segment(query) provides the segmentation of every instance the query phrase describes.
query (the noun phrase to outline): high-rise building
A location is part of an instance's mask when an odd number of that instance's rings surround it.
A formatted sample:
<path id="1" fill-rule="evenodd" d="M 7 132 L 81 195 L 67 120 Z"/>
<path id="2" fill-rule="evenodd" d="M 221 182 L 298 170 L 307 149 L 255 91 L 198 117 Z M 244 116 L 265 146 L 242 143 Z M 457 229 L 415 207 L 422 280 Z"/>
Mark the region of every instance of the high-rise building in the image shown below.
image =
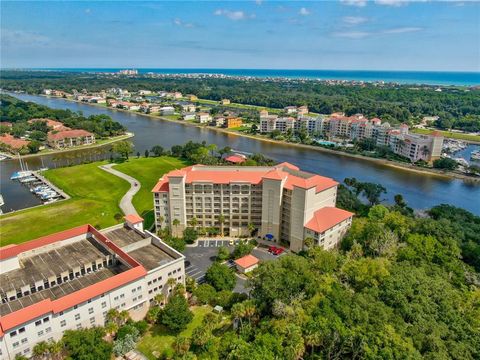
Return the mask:
<path id="1" fill-rule="evenodd" d="M 304 247 L 304 238 L 309 237 L 316 239 L 316 244 L 328 249 L 336 246 L 350 225 L 353 214 L 335 207 L 338 183 L 332 179 L 303 171 L 291 164 L 283 163 L 278 165 L 266 167 L 232 166 L 209 166 L 197 165 L 169 172 L 163 176 L 153 189 L 156 225 L 158 229 L 168 227 L 174 236 L 180 236 L 187 227 L 207 228 L 212 227 L 218 228 L 223 235 L 236 236 L 246 236 L 251 234 L 274 241 L 287 243 L 292 251 L 301 251 Z"/>

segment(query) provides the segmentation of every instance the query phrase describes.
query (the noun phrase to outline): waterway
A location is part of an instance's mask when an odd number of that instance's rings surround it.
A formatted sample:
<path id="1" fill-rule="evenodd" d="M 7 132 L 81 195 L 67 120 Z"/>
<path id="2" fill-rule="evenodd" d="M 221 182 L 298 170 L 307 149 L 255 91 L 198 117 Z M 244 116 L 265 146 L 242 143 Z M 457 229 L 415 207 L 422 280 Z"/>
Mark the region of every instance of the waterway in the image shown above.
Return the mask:
<path id="1" fill-rule="evenodd" d="M 99 114 L 107 114 L 127 127 L 135 136 L 132 140 L 135 146 L 135 150 L 141 153 L 157 144 L 167 148 L 177 144 L 182 144 L 190 140 L 214 143 L 221 147 L 227 146 L 240 151 L 259 153 L 278 161 L 286 161 L 294 164 L 307 171 L 313 172 L 342 181 L 347 177 L 354 177 L 361 181 L 381 183 L 389 190 L 384 200 L 391 201 L 395 194 L 401 193 L 410 205 L 417 209 L 426 209 L 442 203 L 448 203 L 480 214 L 480 186 L 476 183 L 455 179 L 451 179 L 428 174 L 422 174 L 375 163 L 367 160 L 351 158 L 340 154 L 331 154 L 309 149 L 296 147 L 285 144 L 271 143 L 220 132 L 207 128 L 200 128 L 173 122 L 164 121 L 139 114 L 131 113 L 55 98 L 22 94 L 14 94 L 20 99 L 46 105 L 52 108 L 69 109 L 73 111 L 82 111 L 84 115 Z M 35 204 L 36 199 L 24 188 L 9 179 L 10 174 L 19 169 L 18 160 L 1 161 L 0 169 L 1 177 L 0 188 L 5 200 L 4 210 L 19 209 Z M 43 161 L 48 167 L 62 166 L 70 162 L 93 159 L 109 155 L 107 150 L 102 156 L 97 149 L 86 150 L 43 156 Z M 41 168 L 40 157 L 26 159 L 30 169 Z"/>

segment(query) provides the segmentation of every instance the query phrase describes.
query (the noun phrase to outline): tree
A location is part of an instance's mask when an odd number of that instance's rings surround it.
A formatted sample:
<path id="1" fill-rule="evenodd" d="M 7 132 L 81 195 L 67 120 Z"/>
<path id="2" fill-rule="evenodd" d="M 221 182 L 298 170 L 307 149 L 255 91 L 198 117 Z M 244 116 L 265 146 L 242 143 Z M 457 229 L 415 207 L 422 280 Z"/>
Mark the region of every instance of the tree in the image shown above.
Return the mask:
<path id="1" fill-rule="evenodd" d="M 435 168 L 449 170 L 454 170 L 458 167 L 458 163 L 454 160 L 446 157 L 442 157 L 444 158 L 437 159 L 433 161 L 433 167 Z"/>
<path id="2" fill-rule="evenodd" d="M 249 243 L 243 242 L 241 242 L 234 248 L 233 255 L 234 258 L 237 259 L 249 254 L 253 249 L 254 247 L 254 245 Z"/>
<path id="3" fill-rule="evenodd" d="M 198 236 L 198 235 L 197 231 L 194 228 L 188 227 L 184 229 L 183 234 L 183 240 L 188 244 L 192 244 L 197 240 Z"/>
<path id="4" fill-rule="evenodd" d="M 195 216 L 193 217 L 192 218 L 189 223 L 190 223 L 191 226 L 195 229 L 195 228 L 198 223 L 198 221 L 196 217 Z"/>
<path id="5" fill-rule="evenodd" d="M 144 155 L 145 158 L 148 158 L 149 156 L 149 151 L 150 150 L 146 149 Z"/>
<path id="6" fill-rule="evenodd" d="M 209 284 L 202 284 L 198 286 L 193 290 L 193 294 L 196 298 L 198 303 L 203 304 L 208 304 L 212 302 L 216 295 L 216 291 L 214 287 Z"/>
<path id="7" fill-rule="evenodd" d="M 179 219 L 175 219 L 172 221 L 172 225 L 176 228 L 177 231 L 177 227 L 181 224 L 180 223 Z"/>
<path id="8" fill-rule="evenodd" d="M 226 290 L 231 290 L 235 287 L 236 279 L 234 272 L 227 266 L 223 264 L 217 263 L 213 263 L 207 271 L 205 275 L 205 280 L 214 287 L 217 291 Z"/>
<path id="9" fill-rule="evenodd" d="M 217 255 L 216 260 L 221 262 L 227 260 L 230 256 L 230 252 L 227 247 L 223 246 L 222 246 L 218 248 L 218 252 Z"/>
<path id="10" fill-rule="evenodd" d="M 123 158 L 128 160 L 129 156 L 133 151 L 134 146 L 133 145 L 130 141 L 117 141 L 119 142 L 115 142 L 112 146 L 112 150 L 113 152 L 118 154 Z"/>
<path id="11" fill-rule="evenodd" d="M 137 159 L 140 158 L 140 154 L 141 155 L 139 151 L 138 151 L 136 155 L 137 155 Z"/>
<path id="12" fill-rule="evenodd" d="M 248 223 L 248 231 L 250 232 L 250 236 L 253 236 L 255 231 L 256 231 L 256 226 L 252 223 Z"/>
<path id="13" fill-rule="evenodd" d="M 92 360 L 108 360 L 111 358 L 112 350 L 112 345 L 104 340 L 105 332 L 102 328 L 96 327 L 80 330 L 66 330 L 62 339 L 69 357 L 73 359 Z"/>
<path id="14" fill-rule="evenodd" d="M 174 333 L 178 333 L 184 330 L 193 318 L 193 313 L 189 310 L 187 301 L 183 296 L 179 295 L 173 295 L 169 301 L 159 315 L 159 319 L 160 323 L 164 325 L 168 328 Z"/>
<path id="15" fill-rule="evenodd" d="M 154 154 L 155 157 L 159 157 L 163 155 L 164 153 L 164 149 L 163 147 L 159 145 L 154 145 L 150 151 Z"/>
<path id="16" fill-rule="evenodd" d="M 35 154 L 33 153 L 37 153 L 42 145 L 39 141 L 33 140 L 28 143 L 27 147 L 30 153 Z"/>
<path id="17" fill-rule="evenodd" d="M 174 348 L 176 354 L 183 356 L 184 355 L 189 351 L 190 347 L 190 339 L 184 336 L 177 336 L 174 341 L 173 344 L 173 350 Z"/>

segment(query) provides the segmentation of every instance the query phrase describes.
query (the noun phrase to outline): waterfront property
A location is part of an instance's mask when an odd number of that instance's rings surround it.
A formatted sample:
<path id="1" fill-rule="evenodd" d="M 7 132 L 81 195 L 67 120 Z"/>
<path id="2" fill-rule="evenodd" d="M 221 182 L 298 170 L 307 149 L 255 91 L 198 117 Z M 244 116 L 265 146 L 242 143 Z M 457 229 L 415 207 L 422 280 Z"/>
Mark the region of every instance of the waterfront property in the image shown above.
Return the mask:
<path id="1" fill-rule="evenodd" d="M 83 145 L 90 145 L 95 143 L 95 135 L 85 130 L 80 129 L 70 130 L 71 129 L 54 132 L 50 132 L 47 138 L 48 144 L 50 147 L 59 149 L 63 148 L 76 146 Z"/>
<path id="2" fill-rule="evenodd" d="M 0 248 L 0 294 L 2 301 L 0 308 L 0 358 L 13 360 L 18 355 L 31 356 L 34 345 L 40 341 L 59 340 L 66 330 L 85 328 L 104 325 L 108 309 L 127 310 L 133 319 L 144 318 L 151 302 L 157 294 L 170 295 L 171 289 L 167 280 L 172 279 L 181 284 L 185 284 L 184 256 L 163 242 L 156 235 L 143 230 L 143 219 L 129 214 L 125 219 L 125 223 L 100 231 L 89 225 L 84 225 L 17 245 Z"/>
<path id="3" fill-rule="evenodd" d="M 292 251 L 300 251 L 305 248 L 304 240 L 312 236 L 311 231 L 318 232 L 316 245 L 329 249 L 337 246 L 342 236 L 350 225 L 353 217 L 352 213 L 335 208 L 338 183 L 332 179 L 303 171 L 288 162 L 269 167 L 256 167 L 242 166 L 236 167 L 196 165 L 172 171 L 163 176 L 152 190 L 154 194 L 155 216 L 157 229 L 168 227 L 174 236 L 181 236 L 184 229 L 192 225 L 205 228 L 212 227 L 219 228 L 222 234 L 233 236 L 243 236 L 255 234 L 265 239 L 288 244 Z M 313 219 L 324 219 L 323 227 L 310 226 Z"/>

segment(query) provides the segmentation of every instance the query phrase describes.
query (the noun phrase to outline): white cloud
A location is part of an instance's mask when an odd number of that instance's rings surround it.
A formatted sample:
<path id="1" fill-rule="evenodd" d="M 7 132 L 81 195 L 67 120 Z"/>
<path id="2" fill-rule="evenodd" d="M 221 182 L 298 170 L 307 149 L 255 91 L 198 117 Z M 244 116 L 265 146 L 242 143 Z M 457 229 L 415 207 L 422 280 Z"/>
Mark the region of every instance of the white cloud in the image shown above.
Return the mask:
<path id="1" fill-rule="evenodd" d="M 299 15 L 306 16 L 310 15 L 310 11 L 307 8 L 303 7 L 301 9 L 300 7 L 299 14 Z"/>
<path id="2" fill-rule="evenodd" d="M 345 5 L 352 6 L 361 7 L 365 7 L 367 4 L 367 0 L 340 0 L 341 3 Z"/>
<path id="3" fill-rule="evenodd" d="M 405 33 L 422 31 L 424 29 L 420 27 L 402 27 L 400 28 L 396 28 L 385 30 L 384 29 L 383 33 L 388 34 L 398 34 Z"/>
<path id="4" fill-rule="evenodd" d="M 248 14 L 243 11 L 240 10 L 234 11 L 222 9 L 217 9 L 214 13 L 214 15 L 219 16 L 224 16 L 231 20 L 236 21 L 255 18 L 255 14 Z"/>
<path id="5" fill-rule="evenodd" d="M 343 22 L 350 25 L 358 25 L 364 23 L 368 21 L 368 19 L 364 17 L 354 16 L 346 16 L 342 18 Z"/>
<path id="6" fill-rule="evenodd" d="M 182 19 L 176 18 L 173 21 L 174 25 L 187 28 L 192 28 L 196 26 L 192 23 L 186 23 L 181 20 Z"/>
<path id="7" fill-rule="evenodd" d="M 19 30 L 2 29 L 0 33 L 1 33 L 1 42 L 3 46 L 7 45 L 30 46 L 34 47 L 45 46 L 51 44 L 51 40 L 49 37 L 36 33 Z"/>
<path id="8" fill-rule="evenodd" d="M 361 39 L 371 35 L 372 34 L 368 32 L 356 31 L 352 31 L 348 32 L 339 32 L 332 34 L 337 37 L 342 37 L 352 39 Z"/>
<path id="9" fill-rule="evenodd" d="M 398 7 L 406 5 L 410 3 L 426 2 L 430 0 L 375 0 L 375 4 L 380 5 L 387 6 Z"/>

